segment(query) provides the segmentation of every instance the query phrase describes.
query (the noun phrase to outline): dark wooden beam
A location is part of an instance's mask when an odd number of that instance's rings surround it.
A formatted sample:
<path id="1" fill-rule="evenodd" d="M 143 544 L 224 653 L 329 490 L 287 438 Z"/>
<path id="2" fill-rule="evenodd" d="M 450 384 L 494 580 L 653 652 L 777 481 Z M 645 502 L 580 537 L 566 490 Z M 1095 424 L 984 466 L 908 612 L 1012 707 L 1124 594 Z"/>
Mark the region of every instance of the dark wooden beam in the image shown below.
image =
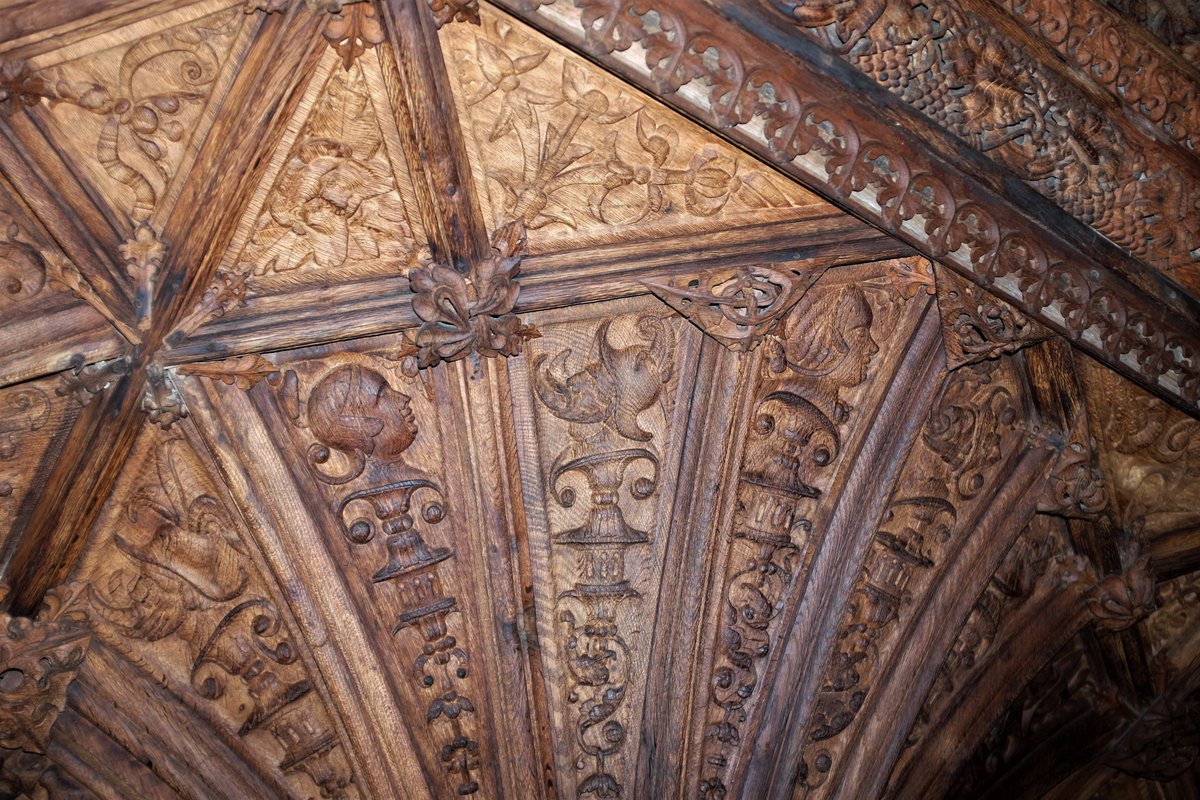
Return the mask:
<path id="1" fill-rule="evenodd" d="M 790 23 L 755 5 L 727 2 L 694 3 L 681 0 L 619 0 L 605 6 L 585 30 L 577 14 L 564 14 L 570 0 L 555 0 L 530 12 L 528 3 L 498 0 L 505 8 L 776 167 L 817 193 L 1017 305 L 1085 351 L 1194 415 L 1200 402 L 1200 307 L 1174 284 L 1131 257 L 1025 185 L 1016 176 L 965 145 L 850 66 L 792 30 Z"/>
<path id="2" fill-rule="evenodd" d="M 136 363 L 131 373 L 119 378 L 84 407 L 70 429 L 60 454 L 49 474 L 4 573 L 2 582 L 10 586 L 11 591 L 4 601 L 4 608 L 15 616 L 34 616 L 46 591 L 64 581 L 70 573 L 83 549 L 87 535 L 109 496 L 144 418 L 141 408 L 145 366 Z"/>
<path id="3" fill-rule="evenodd" d="M 381 13 L 390 49 L 380 49 L 386 86 L 393 107 L 397 112 L 405 157 L 412 172 L 424 223 L 436 259 L 464 272 L 490 255 L 490 247 L 455 109 L 453 97 L 434 23 L 424 0 L 382 0 Z"/>
<path id="4" fill-rule="evenodd" d="M 195 305 L 209 286 L 259 183 L 263 180 L 272 157 L 327 46 L 320 32 L 329 15 L 311 13 L 299 2 L 284 14 L 260 14 L 262 22 L 179 194 L 160 236 L 169 247 L 157 280 L 152 332 L 147 337 L 147 350 L 155 350 Z"/>
<path id="5" fill-rule="evenodd" d="M 45 591 L 67 579 L 84 547 L 86 537 L 109 496 L 146 416 L 141 406 L 148 371 L 162 341 L 210 281 L 221 252 L 220 243 L 227 243 L 240 217 L 243 195 L 250 195 L 247 182 L 260 177 L 264 162 L 299 100 L 303 81 L 326 46 L 318 31 L 323 19 L 299 5 L 289 14 L 270 16 L 264 21 L 234 83 L 227 108 L 200 151 L 197 162 L 163 231 L 169 254 L 161 271 L 152 326 L 132 359 L 131 370 L 91 401 L 76 419 L 4 573 L 3 581 L 13 587 L 5 606 L 15 615 L 31 615 L 37 608 Z"/>

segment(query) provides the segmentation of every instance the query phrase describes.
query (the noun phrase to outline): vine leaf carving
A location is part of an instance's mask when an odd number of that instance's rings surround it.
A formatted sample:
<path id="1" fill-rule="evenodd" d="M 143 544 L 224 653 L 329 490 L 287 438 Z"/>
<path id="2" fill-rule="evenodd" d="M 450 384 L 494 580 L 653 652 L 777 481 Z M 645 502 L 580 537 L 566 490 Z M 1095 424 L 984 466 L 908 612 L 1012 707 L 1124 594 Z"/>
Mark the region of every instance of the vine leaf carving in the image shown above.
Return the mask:
<path id="1" fill-rule="evenodd" d="M 414 334 L 410 333 L 398 355 L 406 374 L 415 375 L 417 370 L 475 355 L 490 357 L 519 355 L 526 340 L 540 336 L 536 326 L 523 324 L 513 312 L 519 292 L 519 285 L 516 279 L 525 252 L 526 234 L 523 224 L 512 222 L 501 227 L 493 240 L 493 256 L 472 267 L 471 275 L 465 276 L 449 267 L 434 263 L 415 269 L 408 275 L 414 293 L 413 310 L 423 322 Z"/>
<path id="2" fill-rule="evenodd" d="M 50 730 L 66 703 L 66 693 L 86 655 L 92 638 L 86 588 L 80 583 L 69 583 L 49 590 L 36 619 L 16 618 L 0 611 L 0 747 L 44 753 L 49 740 Z M 8 587 L 0 587 L 0 599 L 7 594 Z"/>

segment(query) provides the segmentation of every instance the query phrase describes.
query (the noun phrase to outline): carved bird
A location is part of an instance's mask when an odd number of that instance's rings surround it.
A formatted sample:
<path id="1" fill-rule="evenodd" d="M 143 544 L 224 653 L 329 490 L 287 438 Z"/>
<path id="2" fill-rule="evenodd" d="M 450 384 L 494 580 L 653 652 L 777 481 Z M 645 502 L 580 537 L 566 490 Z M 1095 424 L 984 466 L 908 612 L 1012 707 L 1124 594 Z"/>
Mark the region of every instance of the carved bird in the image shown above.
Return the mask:
<path id="1" fill-rule="evenodd" d="M 648 317 L 640 321 L 639 330 L 652 336 L 650 344 L 636 344 L 621 348 L 614 347 L 607 339 L 612 320 L 603 321 L 594 336 L 598 359 L 569 377 L 561 378 L 572 350 L 566 349 L 557 354 L 547 368 L 545 354 L 534 361 L 534 388 L 542 402 L 559 418 L 583 424 L 604 423 L 626 438 L 637 441 L 649 441 L 653 435 L 639 426 L 637 416 L 657 401 L 672 371 L 672 350 L 668 333 L 659 319 Z"/>

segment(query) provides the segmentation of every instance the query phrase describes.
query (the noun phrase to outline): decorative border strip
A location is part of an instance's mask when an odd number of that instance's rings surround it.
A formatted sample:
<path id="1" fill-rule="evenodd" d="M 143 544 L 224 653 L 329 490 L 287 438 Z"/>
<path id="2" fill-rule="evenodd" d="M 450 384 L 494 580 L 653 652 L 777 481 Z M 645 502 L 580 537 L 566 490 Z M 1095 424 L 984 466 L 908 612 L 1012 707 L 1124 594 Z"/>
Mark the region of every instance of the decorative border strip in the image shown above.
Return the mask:
<path id="1" fill-rule="evenodd" d="M 555 0 L 538 7 L 539 0 L 498 0 L 510 11 L 603 62 L 607 67 L 744 146 L 808 186 L 1013 303 L 1088 352 L 1187 409 L 1200 405 L 1200 332 L 1194 322 L 1159 302 L 1093 257 L 1088 256 L 1049 231 L 1042 230 L 991 189 L 959 172 L 918 142 L 902 140 L 894 126 L 826 76 L 791 55 L 765 49 L 762 42 L 710 9 L 680 0 Z"/>

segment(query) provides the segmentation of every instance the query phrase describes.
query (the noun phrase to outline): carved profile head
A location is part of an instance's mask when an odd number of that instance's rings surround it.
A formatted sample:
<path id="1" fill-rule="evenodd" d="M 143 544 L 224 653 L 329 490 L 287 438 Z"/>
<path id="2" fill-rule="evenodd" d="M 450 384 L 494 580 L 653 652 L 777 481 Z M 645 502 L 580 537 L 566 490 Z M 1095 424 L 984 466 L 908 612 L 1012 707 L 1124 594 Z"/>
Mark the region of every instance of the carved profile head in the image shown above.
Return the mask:
<path id="1" fill-rule="evenodd" d="M 418 431 L 408 396 L 393 389 L 378 371 L 356 364 L 348 364 L 336 368 L 325 375 L 313 390 L 308 401 L 309 421 L 314 435 L 323 445 L 342 452 L 372 455 L 386 461 L 394 461 L 412 444 Z"/>
<path id="2" fill-rule="evenodd" d="M 791 368 L 802 375 L 816 379 L 825 400 L 831 405 L 838 401 L 838 390 L 857 386 L 865 380 L 870 360 L 880 349 L 870 333 L 874 318 L 871 306 L 862 290 L 854 285 L 835 290 L 824 292 L 811 303 L 802 303 L 785 321 L 783 331 L 786 360 Z"/>

